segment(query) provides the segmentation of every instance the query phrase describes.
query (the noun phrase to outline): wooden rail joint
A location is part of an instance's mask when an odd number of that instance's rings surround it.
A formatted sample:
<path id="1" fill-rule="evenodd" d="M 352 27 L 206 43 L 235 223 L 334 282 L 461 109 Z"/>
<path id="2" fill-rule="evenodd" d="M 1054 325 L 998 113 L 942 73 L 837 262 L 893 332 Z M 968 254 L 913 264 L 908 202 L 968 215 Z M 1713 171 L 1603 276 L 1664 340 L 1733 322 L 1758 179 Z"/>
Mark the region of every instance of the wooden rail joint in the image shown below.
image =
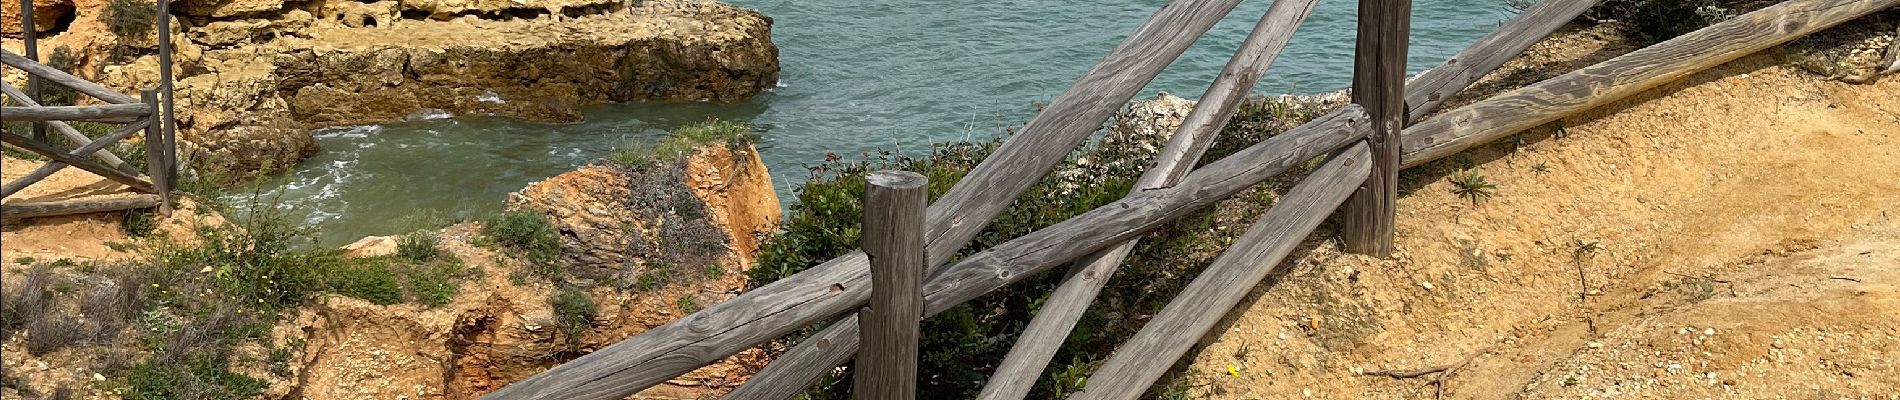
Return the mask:
<path id="1" fill-rule="evenodd" d="M 1395 230 L 1397 183 L 1401 152 L 1400 137 L 1406 118 L 1404 86 L 1410 26 L 1411 0 L 1360 0 L 1352 98 L 1354 103 L 1365 107 L 1372 120 L 1372 131 L 1367 141 L 1371 151 L 1372 171 L 1360 189 L 1343 206 L 1342 240 L 1346 251 L 1383 258 L 1392 255 Z"/>

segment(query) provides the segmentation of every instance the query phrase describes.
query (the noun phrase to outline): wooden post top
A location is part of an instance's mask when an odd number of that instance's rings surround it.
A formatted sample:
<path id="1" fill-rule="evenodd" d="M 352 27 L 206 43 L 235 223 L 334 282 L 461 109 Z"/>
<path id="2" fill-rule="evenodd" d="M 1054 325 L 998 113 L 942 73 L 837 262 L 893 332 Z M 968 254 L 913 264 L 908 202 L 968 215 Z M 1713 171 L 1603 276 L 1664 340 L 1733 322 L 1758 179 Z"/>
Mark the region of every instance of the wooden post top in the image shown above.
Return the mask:
<path id="1" fill-rule="evenodd" d="M 881 170 L 872 172 L 866 175 L 867 185 L 895 189 L 912 189 L 924 187 L 927 183 L 927 178 L 920 174 L 915 172 L 896 170 Z"/>

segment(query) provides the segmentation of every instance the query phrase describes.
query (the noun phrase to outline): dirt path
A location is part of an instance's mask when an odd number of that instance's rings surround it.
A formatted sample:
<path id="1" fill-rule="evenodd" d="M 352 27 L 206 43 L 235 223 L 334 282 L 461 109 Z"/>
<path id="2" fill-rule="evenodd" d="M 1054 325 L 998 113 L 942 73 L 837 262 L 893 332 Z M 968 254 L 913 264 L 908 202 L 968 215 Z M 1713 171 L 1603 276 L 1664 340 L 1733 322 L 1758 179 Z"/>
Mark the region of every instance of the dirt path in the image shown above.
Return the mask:
<path id="1" fill-rule="evenodd" d="M 1865 86 L 1826 82 L 1775 64 L 1773 55 L 1757 55 L 1568 121 L 1562 129 L 1544 128 L 1407 174 L 1399 209 L 1398 255 L 1389 262 L 1339 254 L 1330 241 L 1303 255 L 1287 274 L 1270 278 L 1193 359 L 1190 374 L 1194 398 L 1434 398 L 1435 388 L 1425 379 L 1402 380 L 1360 373 L 1472 362 L 1451 377 L 1443 395 L 1453 398 L 1558 398 L 1723 395 L 1744 397 L 1888 396 L 1900 385 L 1900 376 L 1887 360 L 1900 356 L 1900 289 L 1895 286 L 1900 226 L 1900 78 Z M 1454 194 L 1446 177 L 1461 169 L 1459 157 L 1501 188 L 1478 206 Z"/>

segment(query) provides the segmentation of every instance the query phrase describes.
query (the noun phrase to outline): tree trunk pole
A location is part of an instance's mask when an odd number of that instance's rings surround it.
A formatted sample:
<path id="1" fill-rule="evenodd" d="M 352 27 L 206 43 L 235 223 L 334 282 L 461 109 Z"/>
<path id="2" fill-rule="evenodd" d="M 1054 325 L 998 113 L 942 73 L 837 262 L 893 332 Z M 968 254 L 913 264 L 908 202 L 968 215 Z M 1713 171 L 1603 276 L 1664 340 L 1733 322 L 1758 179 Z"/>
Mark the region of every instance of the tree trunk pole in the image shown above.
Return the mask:
<path id="1" fill-rule="evenodd" d="M 919 331 L 923 314 L 922 277 L 926 264 L 924 235 L 926 200 L 926 177 L 913 172 L 899 171 L 876 171 L 867 176 L 861 246 L 869 258 L 872 288 L 868 306 L 859 312 L 864 356 L 858 357 L 854 385 L 855 398 L 861 400 L 910 400 L 915 398 Z"/>
<path id="2" fill-rule="evenodd" d="M 156 0 L 156 24 L 158 33 L 159 81 L 162 98 L 162 114 L 154 113 L 153 117 L 160 125 L 163 134 L 161 143 L 164 150 L 163 157 L 165 161 L 164 179 L 168 185 L 175 180 L 177 169 L 175 126 L 174 112 L 173 53 L 172 32 L 170 28 L 169 0 Z M 168 210 L 172 202 L 171 192 L 159 193 L 165 199 L 164 203 Z"/>
<path id="3" fill-rule="evenodd" d="M 1372 152 L 1372 171 L 1369 177 L 1343 208 L 1342 236 L 1345 249 L 1350 252 L 1384 258 L 1391 255 L 1393 247 L 1398 172 L 1400 168 L 1400 137 L 1405 121 L 1404 86 L 1410 25 L 1411 0 L 1359 0 L 1358 28 L 1352 96 L 1353 102 L 1365 108 L 1372 119 L 1372 134 L 1368 139 Z"/>
<path id="4" fill-rule="evenodd" d="M 32 0 L 20 0 L 21 6 L 21 20 L 23 39 L 23 50 L 27 59 L 35 62 L 39 61 L 39 53 L 37 47 L 37 29 L 35 25 Z M 43 98 L 40 79 L 32 74 L 27 74 L 26 91 L 32 101 L 38 101 Z M 50 144 L 44 122 L 33 122 L 32 127 L 32 136 L 34 140 Z"/>

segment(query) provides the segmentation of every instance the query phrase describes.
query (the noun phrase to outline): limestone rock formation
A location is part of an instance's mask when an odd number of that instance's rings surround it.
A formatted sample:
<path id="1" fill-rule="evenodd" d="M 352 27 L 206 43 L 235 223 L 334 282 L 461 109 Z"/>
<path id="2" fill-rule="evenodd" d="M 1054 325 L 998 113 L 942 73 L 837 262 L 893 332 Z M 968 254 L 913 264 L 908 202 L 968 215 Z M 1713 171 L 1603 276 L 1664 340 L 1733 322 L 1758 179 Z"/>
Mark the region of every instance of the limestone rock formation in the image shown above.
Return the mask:
<path id="1" fill-rule="evenodd" d="M 434 308 L 408 304 L 382 306 L 336 295 L 303 309 L 295 319 L 279 325 L 273 334 L 275 341 L 299 344 L 288 379 L 273 380 L 267 398 L 289 395 L 311 399 L 398 398 L 427 399 L 473 398 L 695 311 L 697 307 L 729 299 L 745 286 L 745 271 L 753 263 L 758 239 L 776 228 L 780 211 L 767 171 L 751 146 L 707 145 L 672 163 L 661 160 L 643 169 L 601 164 L 588 166 L 533 184 L 510 197 L 511 207 L 547 212 L 562 234 L 563 276 L 597 305 L 599 312 L 575 343 L 564 340 L 548 298 L 562 289 L 544 280 L 515 278 L 530 273 L 530 261 L 471 244 L 481 229 L 473 224 L 455 225 L 439 232 L 443 249 L 472 270 L 488 271 L 466 283 L 451 303 Z M 636 399 L 710 398 L 736 387 L 765 363 L 764 352 L 752 349 L 641 392 Z M 345 248 L 352 255 L 373 256 L 396 247 L 389 237 L 370 237 Z M 654 277 L 645 286 L 605 285 L 622 276 Z M 692 276 L 651 274 L 661 270 L 691 272 Z M 707 264 L 670 265 L 697 257 Z"/>
<path id="2" fill-rule="evenodd" d="M 33 8 L 33 18 L 36 32 L 49 32 L 58 28 L 58 22 L 74 12 L 74 3 L 70 0 L 32 0 Z M 4 34 L 10 37 L 24 33 L 19 5 L 16 1 L 6 3 L 0 16 L 0 34 Z"/>
<path id="3" fill-rule="evenodd" d="M 574 345 L 562 338 L 549 298 L 560 289 L 544 281 L 512 281 L 511 277 L 530 267 L 491 248 L 471 245 L 480 228 L 468 223 L 441 230 L 442 249 L 461 260 L 470 269 L 488 272 L 465 282 L 452 302 L 435 308 L 411 304 L 376 305 L 360 299 L 331 295 L 300 310 L 294 317 L 277 325 L 271 336 L 276 343 L 299 343 L 292 350 L 286 378 L 271 377 L 264 398 L 295 398 L 317 400 L 370 399 L 473 399 L 579 356 L 667 323 L 694 310 L 681 307 L 724 301 L 744 285 L 742 272 L 690 284 L 664 285 L 640 292 L 597 287 L 583 291 L 600 309 Z M 686 399 L 715 397 L 740 384 L 765 362 L 764 353 L 753 349 L 636 394 L 635 399 Z"/>
<path id="4" fill-rule="evenodd" d="M 538 182 L 510 196 L 510 206 L 545 212 L 563 234 L 562 247 L 567 273 L 587 284 L 632 288 L 701 275 L 709 265 L 735 264 L 748 269 L 758 248 L 758 241 L 777 227 L 781 210 L 764 164 L 751 146 L 706 145 L 680 162 L 659 162 L 640 169 L 609 165 L 592 165 Z"/>

